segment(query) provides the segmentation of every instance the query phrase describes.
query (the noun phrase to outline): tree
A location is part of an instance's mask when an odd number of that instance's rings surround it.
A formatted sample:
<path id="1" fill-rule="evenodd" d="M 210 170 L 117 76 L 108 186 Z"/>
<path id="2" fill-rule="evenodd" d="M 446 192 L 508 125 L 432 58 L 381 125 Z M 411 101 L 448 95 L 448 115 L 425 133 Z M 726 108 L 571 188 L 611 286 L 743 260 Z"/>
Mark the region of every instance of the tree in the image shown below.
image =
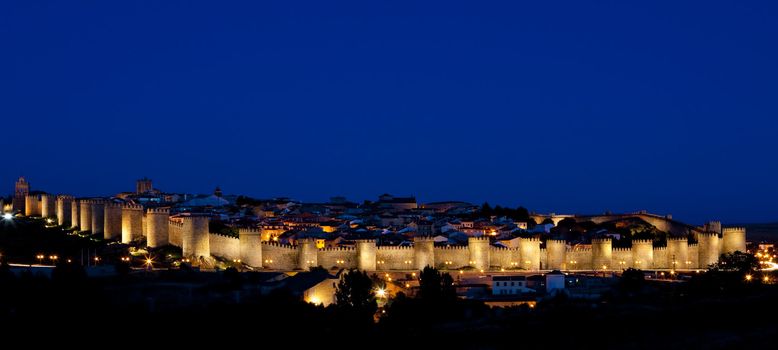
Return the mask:
<path id="1" fill-rule="evenodd" d="M 355 269 L 351 269 L 343 275 L 339 283 L 335 294 L 336 298 L 336 307 L 343 317 L 359 322 L 372 320 L 373 314 L 377 311 L 377 306 L 374 289 L 373 282 L 366 272 Z"/>
<path id="2" fill-rule="evenodd" d="M 738 251 L 735 252 L 721 255 L 717 264 L 716 264 L 710 269 L 716 269 L 721 271 L 736 272 L 743 275 L 756 272 L 760 269 L 760 264 L 758 259 L 752 254 L 745 253 Z"/>
<path id="3" fill-rule="evenodd" d="M 441 274 L 437 269 L 427 266 L 421 272 L 419 276 L 419 297 L 424 300 L 431 301 L 439 301 L 455 299 L 456 295 L 453 279 L 448 273 Z"/>

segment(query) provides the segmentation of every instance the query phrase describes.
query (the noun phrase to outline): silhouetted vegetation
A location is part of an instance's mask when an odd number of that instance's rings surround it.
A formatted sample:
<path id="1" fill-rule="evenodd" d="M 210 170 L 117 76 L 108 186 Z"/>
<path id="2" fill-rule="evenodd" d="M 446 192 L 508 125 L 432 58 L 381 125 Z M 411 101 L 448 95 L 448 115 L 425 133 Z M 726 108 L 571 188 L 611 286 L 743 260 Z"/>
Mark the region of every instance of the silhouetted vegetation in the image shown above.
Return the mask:
<path id="1" fill-rule="evenodd" d="M 336 300 L 336 307 L 341 318 L 353 324 L 365 324 L 371 322 L 377 308 L 374 283 L 366 272 L 353 269 L 345 273 L 339 283 L 335 294 Z"/>

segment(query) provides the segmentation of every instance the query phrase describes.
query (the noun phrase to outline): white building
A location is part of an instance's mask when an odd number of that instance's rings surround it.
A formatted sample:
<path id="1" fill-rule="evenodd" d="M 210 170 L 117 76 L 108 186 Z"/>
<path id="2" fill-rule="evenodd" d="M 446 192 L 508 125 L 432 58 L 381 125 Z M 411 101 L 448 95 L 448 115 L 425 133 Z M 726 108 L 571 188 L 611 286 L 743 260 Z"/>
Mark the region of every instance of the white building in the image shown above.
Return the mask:
<path id="1" fill-rule="evenodd" d="M 492 289 L 493 295 L 516 295 L 524 293 L 534 292 L 534 290 L 527 288 L 526 276 L 493 276 L 492 281 Z"/>

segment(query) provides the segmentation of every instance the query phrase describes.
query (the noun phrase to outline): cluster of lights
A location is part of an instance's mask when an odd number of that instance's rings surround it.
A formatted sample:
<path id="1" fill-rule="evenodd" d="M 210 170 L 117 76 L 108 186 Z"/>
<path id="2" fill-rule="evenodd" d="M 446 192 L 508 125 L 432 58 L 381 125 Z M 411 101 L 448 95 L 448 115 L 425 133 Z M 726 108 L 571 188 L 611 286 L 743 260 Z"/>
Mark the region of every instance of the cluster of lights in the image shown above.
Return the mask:
<path id="1" fill-rule="evenodd" d="M 336 264 L 345 264 L 345 260 L 336 260 Z"/>
<path id="2" fill-rule="evenodd" d="M 511 266 L 517 266 L 520 264 L 517 262 L 511 262 L 511 264 L 510 262 Z"/>
<path id="3" fill-rule="evenodd" d="M 454 262 L 450 261 L 444 261 L 444 264 L 446 265 L 450 265 Z"/>
<path id="4" fill-rule="evenodd" d="M 378 264 L 385 264 L 385 261 L 381 260 L 375 262 Z"/>
<path id="5" fill-rule="evenodd" d="M 382 288 L 377 288 L 376 291 L 376 295 L 381 298 L 385 298 L 386 296 L 386 290 Z"/>
<path id="6" fill-rule="evenodd" d="M 12 220 L 13 218 L 13 214 L 9 213 L 4 213 L 2 217 L 5 220 Z"/>
<path id="7" fill-rule="evenodd" d="M 233 259 L 233 263 L 237 263 L 239 264 L 241 263 L 241 259 Z"/>
<path id="8" fill-rule="evenodd" d="M 128 257 L 121 257 L 121 261 L 124 262 L 129 262 L 130 260 L 130 258 Z"/>
<path id="9" fill-rule="evenodd" d="M 404 264 L 409 265 L 412 263 L 412 260 L 406 260 L 405 259 Z"/>
<path id="10" fill-rule="evenodd" d="M 273 260 L 271 259 L 267 259 L 263 262 L 270 264 L 268 263 L 273 263 Z"/>
<path id="11" fill-rule="evenodd" d="M 184 263 L 189 263 L 190 261 L 190 259 L 188 258 L 184 258 L 179 262 Z"/>

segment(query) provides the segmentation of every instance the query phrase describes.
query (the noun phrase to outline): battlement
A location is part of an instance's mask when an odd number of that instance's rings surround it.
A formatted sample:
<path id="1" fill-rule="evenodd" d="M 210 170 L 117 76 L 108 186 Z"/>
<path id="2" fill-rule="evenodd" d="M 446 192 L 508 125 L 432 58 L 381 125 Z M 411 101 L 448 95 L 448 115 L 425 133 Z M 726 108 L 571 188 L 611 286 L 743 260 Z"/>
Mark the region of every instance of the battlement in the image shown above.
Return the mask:
<path id="1" fill-rule="evenodd" d="M 728 227 L 722 229 L 723 234 L 737 233 L 744 234 L 746 233 L 746 228 L 744 227 Z"/>
<path id="2" fill-rule="evenodd" d="M 617 247 L 615 247 L 611 249 L 613 250 L 611 251 L 616 252 L 631 252 L 631 248 Z"/>
<path id="3" fill-rule="evenodd" d="M 71 195 L 70 195 L 61 194 L 56 196 L 57 200 L 70 201 L 74 200 L 74 197 Z"/>
<path id="4" fill-rule="evenodd" d="M 688 238 L 686 237 L 671 237 L 667 239 L 669 240 L 667 241 L 678 242 L 688 242 Z"/>
<path id="5" fill-rule="evenodd" d="M 718 233 L 714 232 L 700 232 L 698 235 L 698 239 L 701 238 L 718 238 Z"/>
<path id="6" fill-rule="evenodd" d="M 355 239 L 354 242 L 358 244 L 363 244 L 367 243 L 368 244 L 372 243 L 376 243 L 376 239 Z"/>
<path id="7" fill-rule="evenodd" d="M 612 239 L 610 237 L 607 237 L 603 238 L 593 238 L 592 240 L 592 244 L 602 244 L 611 243 Z"/>
<path id="8" fill-rule="evenodd" d="M 261 234 L 262 232 L 262 230 L 258 228 L 250 227 L 252 228 L 239 228 L 239 235 L 250 234 Z"/>
<path id="9" fill-rule="evenodd" d="M 662 246 L 658 247 L 653 247 L 653 250 L 656 251 L 666 251 L 667 249 L 667 247 L 665 246 Z"/>
<path id="10" fill-rule="evenodd" d="M 566 252 L 591 252 L 593 248 L 589 247 L 573 247 L 571 248 L 566 250 Z M 630 248 L 626 248 L 624 249 L 628 249 Z"/>
<path id="11" fill-rule="evenodd" d="M 226 235 L 218 233 L 215 233 L 209 232 L 209 235 L 222 237 L 225 238 L 231 239 L 238 240 L 238 238 L 233 236 Z"/>
<path id="12" fill-rule="evenodd" d="M 296 247 L 288 244 L 278 243 L 280 242 L 267 241 L 269 242 L 261 242 L 262 245 L 265 245 L 273 247 L 282 248 L 286 249 L 295 250 Z"/>
<path id="13" fill-rule="evenodd" d="M 377 246 L 377 250 L 411 250 L 414 248 L 411 246 Z"/>
<path id="14" fill-rule="evenodd" d="M 117 203 L 109 202 L 104 204 L 106 208 L 111 208 L 122 209 L 124 205 L 121 203 Z"/>
<path id="15" fill-rule="evenodd" d="M 143 210 L 143 206 L 136 204 L 135 204 L 126 203 L 122 205 L 122 209 L 131 210 Z"/>
<path id="16" fill-rule="evenodd" d="M 147 208 L 146 211 L 147 214 L 158 214 L 169 215 L 170 209 L 168 208 Z"/>
<path id="17" fill-rule="evenodd" d="M 435 247 L 435 249 L 444 250 L 452 250 L 463 251 L 468 249 L 468 246 L 460 245 L 447 245 L 449 246 L 445 246 Z"/>
<path id="18" fill-rule="evenodd" d="M 635 240 L 632 240 L 632 244 L 635 245 L 644 245 L 653 244 L 653 241 L 649 239 L 639 239 Z"/>
<path id="19" fill-rule="evenodd" d="M 434 242 L 434 237 L 430 236 L 415 236 L 413 239 L 414 242 Z"/>
<path id="20" fill-rule="evenodd" d="M 188 216 L 180 216 L 179 218 L 185 222 L 188 221 L 192 221 L 196 219 L 204 219 L 209 220 L 210 218 L 209 216 L 201 215 L 192 215 Z"/>
<path id="21" fill-rule="evenodd" d="M 695 248 L 698 247 L 698 243 L 688 243 L 688 247 L 690 248 L 694 248 L 693 247 Z"/>
<path id="22" fill-rule="evenodd" d="M 511 248 L 498 246 L 490 246 L 490 249 L 498 251 L 506 251 L 511 250 Z M 541 251 L 545 250 L 546 249 L 541 249 Z"/>
<path id="23" fill-rule="evenodd" d="M 328 247 L 320 249 L 319 251 L 326 252 L 353 252 L 357 250 L 353 247 L 348 247 L 340 246 L 338 247 Z"/>
<path id="24" fill-rule="evenodd" d="M 546 244 L 565 244 L 565 246 L 567 242 L 565 240 L 561 239 L 547 239 L 546 242 Z"/>
<path id="25" fill-rule="evenodd" d="M 526 242 L 530 243 L 535 242 L 539 243 L 541 242 L 540 238 L 533 237 L 529 237 L 527 238 L 521 237 L 520 240 L 520 242 Z"/>
<path id="26" fill-rule="evenodd" d="M 169 220 L 168 222 L 169 226 L 183 227 L 184 225 L 184 223 L 180 221 L 173 220 Z"/>
<path id="27" fill-rule="evenodd" d="M 479 237 L 468 237 L 468 242 L 488 242 L 490 241 L 489 237 L 485 236 L 481 236 Z"/>

